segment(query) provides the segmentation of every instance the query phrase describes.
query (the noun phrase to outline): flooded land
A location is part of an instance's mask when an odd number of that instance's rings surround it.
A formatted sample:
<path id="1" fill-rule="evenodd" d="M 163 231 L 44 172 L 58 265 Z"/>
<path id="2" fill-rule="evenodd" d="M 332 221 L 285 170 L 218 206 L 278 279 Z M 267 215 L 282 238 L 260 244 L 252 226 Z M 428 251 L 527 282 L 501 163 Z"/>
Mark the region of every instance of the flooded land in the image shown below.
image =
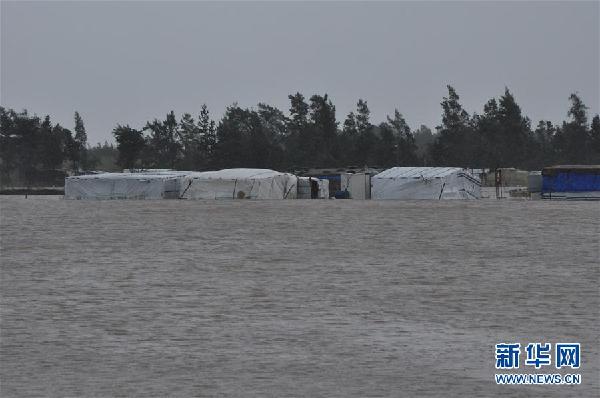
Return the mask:
<path id="1" fill-rule="evenodd" d="M 1 286 L 0 394 L 4 396 L 245 396 L 267 397 L 464 396 L 514 396 L 579 397 L 598 396 L 600 363 L 600 202 L 494 201 L 344 201 L 340 200 L 238 201 L 67 201 L 59 197 L 12 197 L 1 197 Z M 581 342 L 581 386 L 496 386 L 494 345 L 503 342 Z M 539 372 L 565 373 L 553 368 Z"/>

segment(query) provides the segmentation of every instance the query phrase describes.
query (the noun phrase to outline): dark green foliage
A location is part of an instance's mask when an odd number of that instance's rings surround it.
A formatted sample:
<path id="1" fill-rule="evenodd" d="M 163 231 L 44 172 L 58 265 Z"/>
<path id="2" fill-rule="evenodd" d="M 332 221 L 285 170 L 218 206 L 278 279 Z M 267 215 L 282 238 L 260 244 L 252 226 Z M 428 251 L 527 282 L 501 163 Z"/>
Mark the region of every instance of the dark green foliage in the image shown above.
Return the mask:
<path id="1" fill-rule="evenodd" d="M 287 140 L 286 151 L 290 164 L 297 166 L 308 166 L 307 159 L 311 151 L 311 139 L 310 135 L 311 131 L 308 119 L 309 106 L 305 101 L 305 97 L 300 93 L 288 96 L 290 103 L 290 116 L 287 122 Z"/>
<path id="2" fill-rule="evenodd" d="M 415 139 L 409 127 L 401 113 L 396 108 L 394 118 L 387 117 L 388 123 L 395 132 L 397 143 L 397 165 L 402 166 L 411 166 L 417 164 L 417 160 Z"/>
<path id="3" fill-rule="evenodd" d="M 389 123 L 381 123 L 378 128 L 379 132 L 379 138 L 375 152 L 376 157 L 378 161 L 377 166 L 388 168 L 399 164 L 398 140 L 398 136 L 397 134 Z"/>
<path id="4" fill-rule="evenodd" d="M 310 103 L 309 107 L 310 111 L 309 116 L 310 123 L 308 131 L 308 136 L 311 140 L 310 151 L 308 154 L 308 165 L 319 165 L 336 164 L 337 156 L 337 137 L 338 133 L 337 128 L 338 123 L 335 114 L 336 109 L 326 93 L 324 96 L 314 95 L 310 99 Z"/>
<path id="5" fill-rule="evenodd" d="M 87 147 L 87 136 L 82 117 L 75 111 L 75 134 L 57 124 L 52 124 L 48 116 L 42 119 L 27 113 L 0 108 L 0 175 L 3 184 L 24 185 L 39 183 L 39 177 L 49 170 L 80 170 L 93 168 L 112 171 L 124 168 L 173 168 L 187 170 L 204 170 L 237 167 L 271 168 L 285 170 L 307 167 L 371 166 L 384 168 L 396 166 L 457 166 L 478 168 L 515 167 L 533 170 L 552 164 L 580 163 L 600 163 L 600 117 L 596 114 L 589 125 L 586 105 L 576 93 L 569 97 L 571 105 L 567 113 L 568 120 L 557 126 L 548 121 L 540 121 L 533 130 L 530 121 L 523 113 L 514 96 L 507 88 L 500 98 L 492 98 L 484 105 L 482 113 L 471 116 L 463 108 L 456 90 L 448 85 L 448 96 L 441 101 L 442 121 L 435 134 L 424 124 L 413 132 L 398 109 L 383 123 L 373 126 L 367 101 L 359 99 L 355 110 L 349 113 L 340 128 L 336 119 L 336 109 L 328 95 L 313 95 L 307 102 L 301 93 L 290 95 L 289 117 L 273 106 L 261 103 L 255 108 L 242 108 L 235 104 L 229 107 L 218 123 L 211 119 L 207 106 L 203 105 L 197 118 L 186 113 L 178 120 L 173 110 L 162 120 L 155 119 L 140 129 L 119 125 L 112 131 L 118 146 Z"/>
<path id="6" fill-rule="evenodd" d="M 216 141 L 216 129 L 215 122 L 210 119 L 210 115 L 207 107 L 204 103 L 201 108 L 197 124 L 191 115 L 187 113 L 183 115 L 179 123 L 179 127 L 177 131 L 177 141 L 180 146 L 180 151 L 178 154 L 177 168 L 187 170 L 205 170 L 209 168 L 213 161 L 214 152 Z"/>
<path id="7" fill-rule="evenodd" d="M 339 136 L 335 112 L 335 107 L 327 95 L 314 95 L 310 98 L 309 103 L 305 103 L 305 97 L 299 93 L 289 96 L 290 102 L 290 116 L 286 123 L 286 130 L 281 136 L 285 138 L 282 144 L 286 158 L 284 164 L 296 167 L 311 167 L 338 164 L 339 152 L 338 144 Z"/>
<path id="8" fill-rule="evenodd" d="M 533 153 L 535 145 L 528 118 L 522 116 L 521 110 L 514 97 L 507 88 L 498 101 L 494 98 L 490 99 L 484 107 L 484 115 L 475 115 L 472 122 L 474 129 L 467 149 L 474 161 L 476 166 L 489 168 L 508 167 L 529 168 L 534 161 L 528 154 Z"/>
<path id="9" fill-rule="evenodd" d="M 144 151 L 145 141 L 141 131 L 134 129 L 127 125 L 125 126 L 118 125 L 113 131 L 113 134 L 117 143 L 118 153 L 117 164 L 124 169 L 129 169 L 139 167 L 141 166 L 140 154 Z"/>
<path id="10" fill-rule="evenodd" d="M 471 160 L 475 158 L 475 154 L 472 148 L 475 143 L 475 136 L 468 113 L 462 107 L 459 102 L 459 97 L 453 87 L 447 86 L 449 92 L 448 97 L 444 97 L 441 105 L 443 110 L 442 119 L 442 124 L 437 127 L 438 135 L 432 147 L 432 157 L 435 164 L 441 166 L 451 166 L 472 167 Z"/>
<path id="11" fill-rule="evenodd" d="M 354 165 L 358 157 L 357 154 L 360 149 L 359 146 L 359 133 L 357 127 L 356 117 L 354 112 L 350 112 L 343 123 L 343 128 L 339 138 L 339 144 L 340 148 L 339 157 L 343 164 L 350 165 Z"/>
<path id="12" fill-rule="evenodd" d="M 243 167 L 247 161 L 247 147 L 249 142 L 249 138 L 253 123 L 250 119 L 251 115 L 251 111 L 240 108 L 236 103 L 227 108 L 223 118 L 219 123 L 217 130 L 217 141 L 215 149 L 215 166 L 220 168 L 233 167 Z"/>
<path id="13" fill-rule="evenodd" d="M 425 125 L 421 125 L 419 129 L 415 130 L 413 134 L 415 141 L 416 149 L 416 153 L 418 160 L 419 165 L 425 166 L 429 166 L 432 164 L 431 151 L 431 147 L 434 143 L 435 137 L 433 133 L 430 128 Z"/>
<path id="14" fill-rule="evenodd" d="M 179 168 L 188 170 L 201 169 L 203 162 L 203 154 L 201 150 L 201 138 L 202 138 L 199 126 L 196 123 L 193 118 L 189 113 L 185 113 L 181 118 L 179 127 L 178 136 L 181 146 L 181 158 L 178 163 Z"/>
<path id="15" fill-rule="evenodd" d="M 235 104 L 228 108 L 216 131 L 216 138 L 214 166 L 222 168 L 235 167 L 276 168 L 281 167 L 285 161 L 284 150 L 284 143 L 286 135 L 286 127 L 287 121 L 282 112 L 275 108 L 265 104 L 258 104 L 258 111 L 241 108 Z"/>
<path id="16" fill-rule="evenodd" d="M 558 155 L 560 160 L 565 163 L 573 164 L 590 161 L 594 156 L 591 145 L 591 135 L 588 128 L 587 109 L 577 94 L 573 94 L 568 98 L 571 102 L 571 106 L 568 112 L 570 120 L 563 122 L 559 135 L 562 145 L 558 147 Z"/>
<path id="17" fill-rule="evenodd" d="M 199 145 L 194 169 L 203 170 L 208 169 L 214 161 L 214 151 L 216 143 L 216 126 L 214 121 L 210 119 L 210 115 L 206 104 L 202 104 L 198 122 L 199 138 Z"/>
<path id="18" fill-rule="evenodd" d="M 401 113 L 396 109 L 394 115 L 394 119 L 388 116 L 386 122 L 382 123 L 378 126 L 378 137 L 375 138 L 375 156 L 376 162 L 370 162 L 380 167 L 405 166 L 415 166 L 420 164 L 416 153 L 417 149 L 414 136 Z"/>
<path id="19" fill-rule="evenodd" d="M 533 155 L 534 164 L 549 165 L 554 164 L 557 160 L 555 143 L 556 129 L 550 121 L 546 121 L 540 120 L 534 132 L 533 141 L 534 148 Z"/>
<path id="20" fill-rule="evenodd" d="M 87 158 L 87 135 L 84 124 L 83 120 L 77 110 L 74 115 L 74 119 L 75 125 L 74 130 L 75 134 L 73 138 L 72 158 L 73 162 L 73 167 L 75 171 L 88 169 Z"/>
<path id="21" fill-rule="evenodd" d="M 142 162 L 145 167 L 152 168 L 174 168 L 180 159 L 182 147 L 180 137 L 179 125 L 173 111 L 171 111 L 162 122 L 156 118 L 153 122 L 148 122 L 144 130 L 148 130 L 148 134 L 142 155 Z"/>
<path id="22" fill-rule="evenodd" d="M 359 99 L 357 103 L 356 114 L 356 129 L 357 135 L 354 150 L 350 152 L 353 153 L 353 163 L 359 166 L 366 166 L 375 162 L 377 162 L 375 155 L 377 148 L 377 138 L 374 132 L 374 127 L 370 122 L 370 111 L 366 101 Z"/>
<path id="23" fill-rule="evenodd" d="M 98 143 L 96 146 L 87 148 L 88 160 L 88 167 L 96 170 L 111 171 L 111 172 L 120 171 L 124 168 L 118 164 L 119 150 L 112 144 L 105 141 L 103 144 Z"/>
<path id="24" fill-rule="evenodd" d="M 50 175 L 52 170 L 72 168 L 72 162 L 75 157 L 75 145 L 71 132 L 57 124 L 53 126 L 48 115 L 42 120 L 36 116 L 31 116 L 25 111 L 20 113 L 0 107 L 0 170 L 1 184 L 18 186 L 45 185 L 55 183 L 44 177 Z"/>
<path id="25" fill-rule="evenodd" d="M 289 164 L 286 164 L 285 147 L 287 136 L 288 136 L 286 127 L 288 122 L 286 117 L 283 112 L 276 108 L 266 104 L 258 103 L 258 113 L 260 125 L 266 140 L 266 153 L 267 165 L 264 167 L 289 167 Z"/>

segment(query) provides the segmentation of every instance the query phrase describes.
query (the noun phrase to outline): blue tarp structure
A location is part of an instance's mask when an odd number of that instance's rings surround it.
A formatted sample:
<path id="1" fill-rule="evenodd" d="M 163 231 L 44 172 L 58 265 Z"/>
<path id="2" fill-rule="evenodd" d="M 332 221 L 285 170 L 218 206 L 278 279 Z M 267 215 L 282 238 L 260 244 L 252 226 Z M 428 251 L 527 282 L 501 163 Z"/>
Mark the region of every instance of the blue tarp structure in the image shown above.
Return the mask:
<path id="1" fill-rule="evenodd" d="M 600 191 L 600 166 L 584 165 L 579 166 L 556 166 L 544 168 L 542 172 L 543 179 L 542 186 L 542 193 L 563 192 L 587 192 Z"/>

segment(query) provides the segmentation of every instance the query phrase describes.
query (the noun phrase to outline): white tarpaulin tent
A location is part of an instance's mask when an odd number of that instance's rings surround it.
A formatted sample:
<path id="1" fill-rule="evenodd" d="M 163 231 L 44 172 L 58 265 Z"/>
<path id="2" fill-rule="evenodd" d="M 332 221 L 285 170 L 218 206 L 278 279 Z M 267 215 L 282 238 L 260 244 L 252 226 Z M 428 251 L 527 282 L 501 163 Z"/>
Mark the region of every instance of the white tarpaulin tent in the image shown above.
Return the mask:
<path id="1" fill-rule="evenodd" d="M 180 197 L 187 199 L 295 199 L 297 195 L 297 177 L 291 174 L 283 173 L 267 169 L 250 169 L 240 168 L 238 169 L 226 169 L 218 171 L 196 172 L 190 173 L 182 179 Z"/>
<path id="2" fill-rule="evenodd" d="M 93 199 L 97 200 L 118 199 L 174 199 L 179 196 L 180 188 L 180 179 L 187 172 L 167 171 L 169 172 L 117 173 L 105 173 L 67 177 L 65 180 L 65 199 Z"/>
<path id="3" fill-rule="evenodd" d="M 372 177 L 372 199 L 480 199 L 480 180 L 465 169 L 450 167 L 395 167 L 386 170 Z"/>

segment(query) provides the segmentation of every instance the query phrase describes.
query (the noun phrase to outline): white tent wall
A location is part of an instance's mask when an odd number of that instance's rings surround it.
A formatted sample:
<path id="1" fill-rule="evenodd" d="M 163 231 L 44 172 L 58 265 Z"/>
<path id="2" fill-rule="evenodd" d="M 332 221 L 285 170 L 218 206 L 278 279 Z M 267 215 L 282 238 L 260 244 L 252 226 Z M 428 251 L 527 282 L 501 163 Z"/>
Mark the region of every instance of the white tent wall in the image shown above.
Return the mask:
<path id="1" fill-rule="evenodd" d="M 282 173 L 266 169 L 225 169 L 219 171 L 215 171 L 191 173 L 184 177 L 180 187 L 181 191 L 180 197 L 187 199 L 207 199 L 211 200 L 220 199 L 295 199 L 297 195 L 297 177 L 291 174 Z"/>
<path id="2" fill-rule="evenodd" d="M 112 199 L 173 199 L 178 198 L 180 189 L 180 179 L 184 174 L 181 172 L 172 172 L 170 173 L 151 174 L 147 173 L 108 173 L 67 177 L 65 180 L 65 199 L 111 200 Z"/>
<path id="3" fill-rule="evenodd" d="M 366 200 L 371 198 L 371 176 L 366 173 L 345 173 L 341 175 L 341 190 L 347 190 L 350 195 L 350 199 Z"/>
<path id="4" fill-rule="evenodd" d="M 477 199 L 481 198 L 479 179 L 471 174 L 465 169 L 444 167 L 395 167 L 384 171 L 372 178 L 372 199 L 389 199 Z"/>

